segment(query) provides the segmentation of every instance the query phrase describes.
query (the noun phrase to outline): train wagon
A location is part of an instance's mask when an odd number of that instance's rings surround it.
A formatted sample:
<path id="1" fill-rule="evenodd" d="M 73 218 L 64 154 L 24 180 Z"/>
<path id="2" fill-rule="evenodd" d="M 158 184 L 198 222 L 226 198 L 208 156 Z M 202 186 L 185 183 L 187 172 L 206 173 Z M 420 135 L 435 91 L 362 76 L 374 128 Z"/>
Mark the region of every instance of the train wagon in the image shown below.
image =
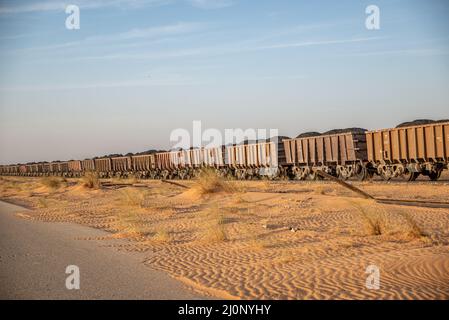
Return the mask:
<path id="1" fill-rule="evenodd" d="M 14 175 L 20 175 L 20 165 L 15 165 L 11 166 L 10 171 L 11 169 L 11 174 Z"/>
<path id="2" fill-rule="evenodd" d="M 155 154 L 155 163 L 156 177 L 163 178 L 161 179 L 174 178 L 179 174 L 178 169 L 184 167 L 184 159 L 182 151 L 170 151 L 168 152 L 161 152 Z"/>
<path id="3" fill-rule="evenodd" d="M 51 172 L 52 166 L 51 168 L 51 163 L 45 162 L 43 163 L 42 164 L 42 174 L 43 176 L 47 176 L 51 175 L 52 170 Z"/>
<path id="4" fill-rule="evenodd" d="M 81 164 L 82 172 L 85 173 L 91 171 L 95 171 L 95 161 L 92 159 L 90 159 L 80 160 Z"/>
<path id="5" fill-rule="evenodd" d="M 272 141 L 262 141 L 260 142 L 253 142 L 237 145 L 227 146 L 225 155 L 226 163 L 232 171 L 234 176 L 239 179 L 250 179 L 263 176 L 273 177 L 279 174 L 280 165 L 279 160 L 279 154 L 284 154 L 283 145 Z"/>
<path id="6" fill-rule="evenodd" d="M 72 160 L 68 161 L 68 166 L 69 176 L 74 177 L 80 177 L 82 174 L 82 168 L 81 161 L 79 160 Z"/>
<path id="7" fill-rule="evenodd" d="M 23 176 L 27 174 L 28 170 L 27 171 L 27 166 L 25 165 L 19 165 L 18 172 L 19 170 L 19 175 L 22 175 Z"/>
<path id="8" fill-rule="evenodd" d="M 29 165 L 25 165 L 26 169 L 26 174 L 24 175 L 29 176 L 33 176 L 34 174 L 34 165 L 28 164 Z"/>
<path id="9" fill-rule="evenodd" d="M 182 179 L 189 179 L 198 176 L 202 168 L 211 168 L 216 170 L 218 174 L 222 175 L 226 175 L 226 167 L 224 159 L 225 148 L 222 146 L 218 147 L 200 148 L 191 148 L 186 150 L 182 150 L 176 153 L 177 167 L 178 177 Z"/>
<path id="10" fill-rule="evenodd" d="M 412 181 L 416 179 L 420 174 L 427 176 L 432 180 L 437 180 L 440 176 L 442 171 L 448 168 L 449 156 L 449 122 L 435 123 L 370 131 L 366 132 L 367 150 L 367 158 L 372 169 L 383 178 L 386 180 L 396 177 L 402 177 L 407 180 Z"/>
<path id="11" fill-rule="evenodd" d="M 41 162 L 36 164 L 37 168 L 37 174 L 38 176 L 42 176 L 44 171 L 44 163 Z"/>
<path id="12" fill-rule="evenodd" d="M 336 130 L 341 132 L 333 134 L 327 134 L 289 139 L 284 139 L 284 146 L 289 175 L 294 179 L 300 180 L 309 179 L 313 180 L 318 178 L 317 170 L 321 170 L 342 179 L 347 179 L 351 177 L 356 177 L 361 180 L 365 179 L 367 175 L 366 160 L 366 137 L 361 129 L 354 131 Z"/>
<path id="13" fill-rule="evenodd" d="M 155 158 L 154 154 L 147 154 L 145 155 L 135 155 L 131 156 L 131 159 L 132 171 L 136 174 L 137 178 L 149 178 L 153 179 L 156 177 L 156 173 Z"/>
<path id="14" fill-rule="evenodd" d="M 127 156 L 124 156 L 120 157 L 113 157 L 111 158 L 111 162 L 112 172 L 114 172 L 114 175 L 118 177 L 127 177 L 128 175 L 132 170 L 132 164 L 131 157 Z"/>
<path id="15" fill-rule="evenodd" d="M 163 179 L 170 178 L 189 179 L 198 175 L 201 169 L 202 168 L 207 167 L 216 169 L 219 174 L 224 174 L 225 164 L 223 155 L 224 151 L 224 147 L 214 147 L 210 148 L 193 148 L 186 150 L 181 150 L 156 153 L 154 157 L 156 172 L 155 176 Z"/>
<path id="16" fill-rule="evenodd" d="M 68 176 L 69 170 L 69 165 L 67 161 L 63 162 L 60 162 L 59 165 L 60 171 L 60 175 L 64 176 Z"/>
<path id="17" fill-rule="evenodd" d="M 97 171 L 101 179 L 102 178 L 111 177 L 112 175 L 112 168 L 111 159 L 109 158 L 96 158 L 98 159 L 94 159 L 96 171 Z"/>
<path id="18" fill-rule="evenodd" d="M 33 164 L 27 165 L 27 175 L 32 176 L 39 176 L 41 175 L 43 171 L 42 167 L 42 163 L 35 163 Z"/>

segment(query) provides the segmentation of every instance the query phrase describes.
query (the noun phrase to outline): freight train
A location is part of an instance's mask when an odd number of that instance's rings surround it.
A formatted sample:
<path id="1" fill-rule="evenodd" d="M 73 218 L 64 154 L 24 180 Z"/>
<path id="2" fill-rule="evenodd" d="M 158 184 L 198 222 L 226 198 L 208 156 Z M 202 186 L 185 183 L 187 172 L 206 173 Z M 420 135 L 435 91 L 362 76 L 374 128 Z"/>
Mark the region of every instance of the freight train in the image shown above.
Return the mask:
<path id="1" fill-rule="evenodd" d="M 124 156 L 111 156 L 91 159 L 34 163 L 28 164 L 4 165 L 0 166 L 0 175 L 39 176 L 47 176 L 52 175 L 68 177 L 79 177 L 88 172 L 95 172 L 102 178 L 135 176 L 141 179 L 191 179 L 198 175 L 203 168 L 214 168 L 219 175 L 227 178 L 254 179 L 265 177 L 276 179 L 314 180 L 319 178 L 318 171 L 322 171 L 342 179 L 356 178 L 360 180 L 371 179 L 375 174 L 387 180 L 397 177 L 413 182 L 419 175 L 426 175 L 432 180 L 438 180 L 443 170 L 448 170 L 449 156 L 449 120 L 442 121 L 421 121 L 399 125 L 395 128 L 370 131 L 358 128 L 335 130 L 324 133 L 306 133 L 292 139 L 285 137 L 260 141 L 247 141 L 241 144 L 209 148 L 194 148 L 183 150 Z"/>

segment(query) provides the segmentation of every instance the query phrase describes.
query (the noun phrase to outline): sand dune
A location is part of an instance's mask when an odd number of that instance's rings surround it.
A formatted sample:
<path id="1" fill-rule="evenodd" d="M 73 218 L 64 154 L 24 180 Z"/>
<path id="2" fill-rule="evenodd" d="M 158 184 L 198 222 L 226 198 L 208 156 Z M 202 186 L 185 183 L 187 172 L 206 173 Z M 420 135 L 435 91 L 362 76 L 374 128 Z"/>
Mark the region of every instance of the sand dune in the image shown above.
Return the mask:
<path id="1" fill-rule="evenodd" d="M 145 264 L 167 272 L 203 294 L 232 299 L 449 299 L 449 209 L 405 207 L 394 205 L 382 205 L 359 199 L 345 189 L 327 182 L 294 184 L 278 182 L 229 182 L 224 188 L 209 192 L 197 192 L 194 182 L 181 182 L 194 188 L 187 190 L 157 181 L 145 181 L 146 188 L 134 188 L 90 190 L 74 185 L 43 191 L 38 179 L 9 178 L 0 182 L 1 197 L 16 201 L 22 201 L 35 208 L 29 218 L 47 221 L 69 221 L 107 230 L 115 237 L 127 237 L 132 241 L 117 249 L 145 251 L 149 254 Z M 413 185 L 393 184 L 359 184 L 367 191 L 379 196 L 418 196 L 431 200 L 449 199 L 449 185 Z M 366 288 L 366 267 L 374 264 L 380 268 L 380 288 L 376 290 Z"/>

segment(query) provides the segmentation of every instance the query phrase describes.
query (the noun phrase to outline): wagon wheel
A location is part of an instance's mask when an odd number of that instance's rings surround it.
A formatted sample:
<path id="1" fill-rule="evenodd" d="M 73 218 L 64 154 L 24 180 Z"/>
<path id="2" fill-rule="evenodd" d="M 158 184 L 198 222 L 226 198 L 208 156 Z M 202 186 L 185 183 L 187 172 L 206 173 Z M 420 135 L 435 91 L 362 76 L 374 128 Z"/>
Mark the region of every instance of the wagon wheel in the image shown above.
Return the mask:
<path id="1" fill-rule="evenodd" d="M 313 181 L 321 179 L 320 178 L 320 177 L 317 172 L 318 171 L 311 170 L 307 177 L 309 181 L 310 180 L 314 180 Z"/>
<path id="2" fill-rule="evenodd" d="M 290 169 L 291 171 L 291 175 L 292 179 L 296 180 L 300 180 L 301 178 L 301 172 L 300 168 L 299 168 L 295 166 L 294 166 Z"/>
<path id="3" fill-rule="evenodd" d="M 389 170 L 388 167 L 386 170 L 382 169 L 381 169 L 379 174 L 384 181 L 390 181 L 392 177 L 392 175 Z"/>
<path id="4" fill-rule="evenodd" d="M 415 181 L 419 175 L 421 173 L 417 172 L 414 172 L 407 170 L 400 176 L 405 180 L 408 181 Z"/>
<path id="5" fill-rule="evenodd" d="M 348 179 L 350 176 L 348 167 L 342 166 L 341 166 L 337 168 L 337 177 L 341 180 L 348 180 Z"/>
<path id="6" fill-rule="evenodd" d="M 437 181 L 441 175 L 441 170 L 437 171 L 433 171 L 428 174 L 430 175 L 428 175 L 431 181 Z"/>
<path id="7" fill-rule="evenodd" d="M 380 177 L 381 175 L 381 178 L 385 181 L 389 181 L 391 180 L 391 176 L 387 175 L 385 172 L 381 172 Z"/>
<path id="8" fill-rule="evenodd" d="M 345 174 L 341 171 L 339 171 L 338 176 L 339 179 L 342 180 L 348 180 L 349 176 Z"/>
<path id="9" fill-rule="evenodd" d="M 357 180 L 362 181 L 366 180 L 368 176 L 368 170 L 364 164 L 360 164 L 360 163 L 356 165 L 354 174 L 357 179 Z"/>

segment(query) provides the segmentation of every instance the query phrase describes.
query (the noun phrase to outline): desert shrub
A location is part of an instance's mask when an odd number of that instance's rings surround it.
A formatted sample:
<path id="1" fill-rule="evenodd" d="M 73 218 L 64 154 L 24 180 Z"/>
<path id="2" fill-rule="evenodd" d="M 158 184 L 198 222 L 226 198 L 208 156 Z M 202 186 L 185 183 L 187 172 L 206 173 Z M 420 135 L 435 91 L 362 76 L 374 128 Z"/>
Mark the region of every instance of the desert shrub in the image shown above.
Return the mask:
<path id="1" fill-rule="evenodd" d="M 80 184 L 84 187 L 92 189 L 97 189 L 101 188 L 101 183 L 97 173 L 93 172 L 87 172 L 81 179 Z"/>
<path id="2" fill-rule="evenodd" d="M 398 235 L 408 238 L 415 238 L 422 237 L 424 234 L 410 215 L 406 212 L 396 208 L 395 211 L 387 211 L 385 207 L 371 200 L 352 200 L 351 203 L 357 210 L 360 215 L 364 218 L 365 223 L 362 228 L 365 232 L 365 234 L 372 235 Z"/>
<path id="3" fill-rule="evenodd" d="M 209 168 L 204 168 L 201 172 L 195 182 L 195 184 L 193 187 L 199 194 L 204 195 L 216 193 L 221 192 L 234 192 L 235 188 L 223 178 L 218 175 L 215 169 Z"/>
<path id="4" fill-rule="evenodd" d="M 212 243 L 221 242 L 227 240 L 225 230 L 225 226 L 224 226 L 227 222 L 226 216 L 224 214 L 223 210 L 220 210 L 219 206 L 216 203 L 206 210 L 204 214 L 204 231 L 202 236 L 202 240 L 207 243 Z"/>
<path id="5" fill-rule="evenodd" d="M 51 177 L 42 177 L 40 181 L 42 185 L 51 189 L 56 189 L 60 188 L 63 182 L 60 178 L 49 176 Z"/>
<path id="6" fill-rule="evenodd" d="M 170 239 L 170 235 L 168 231 L 164 229 L 159 229 L 161 230 L 156 231 L 155 235 L 153 236 L 153 240 L 157 241 L 158 242 L 165 243 L 170 242 L 171 238 Z"/>
<path id="7" fill-rule="evenodd" d="M 221 225 L 214 225 L 212 226 L 208 226 L 203 236 L 202 240 L 207 243 L 213 243 L 222 242 L 227 240 L 226 234 L 223 226 Z"/>

